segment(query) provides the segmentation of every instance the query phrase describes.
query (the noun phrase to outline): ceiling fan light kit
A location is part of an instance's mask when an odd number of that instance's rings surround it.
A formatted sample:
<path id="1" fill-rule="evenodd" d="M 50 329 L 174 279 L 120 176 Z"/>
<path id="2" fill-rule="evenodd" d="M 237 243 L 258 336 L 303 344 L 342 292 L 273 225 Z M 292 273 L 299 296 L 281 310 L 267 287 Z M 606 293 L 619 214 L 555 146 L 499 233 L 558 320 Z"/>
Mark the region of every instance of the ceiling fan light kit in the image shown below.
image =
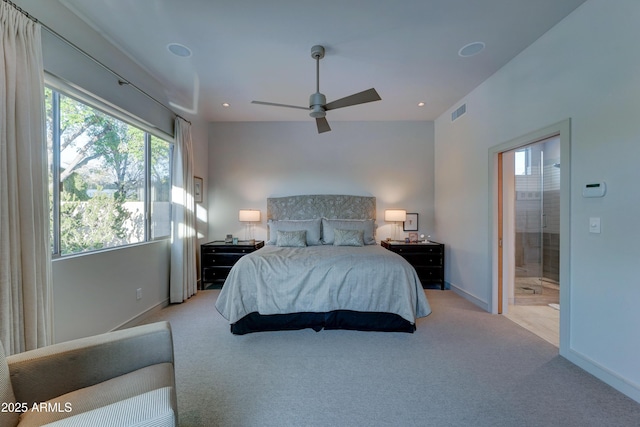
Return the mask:
<path id="1" fill-rule="evenodd" d="M 314 118 L 320 118 L 326 116 L 326 112 L 323 107 L 326 103 L 326 98 L 322 93 L 317 92 L 309 96 L 309 101 L 310 107 L 312 110 L 309 115 Z"/>
<path id="2" fill-rule="evenodd" d="M 310 110 L 309 116 L 316 119 L 317 128 L 319 133 L 330 131 L 331 129 L 326 118 L 326 111 L 381 100 L 380 96 L 374 88 L 370 89 L 327 103 L 325 95 L 319 92 L 319 61 L 325 56 L 325 50 L 323 46 L 319 45 L 314 45 L 311 49 L 311 57 L 316 60 L 316 92 L 310 95 L 309 100 L 309 107 L 304 107 L 292 105 L 260 101 L 251 101 L 255 104 L 299 109 Z"/>

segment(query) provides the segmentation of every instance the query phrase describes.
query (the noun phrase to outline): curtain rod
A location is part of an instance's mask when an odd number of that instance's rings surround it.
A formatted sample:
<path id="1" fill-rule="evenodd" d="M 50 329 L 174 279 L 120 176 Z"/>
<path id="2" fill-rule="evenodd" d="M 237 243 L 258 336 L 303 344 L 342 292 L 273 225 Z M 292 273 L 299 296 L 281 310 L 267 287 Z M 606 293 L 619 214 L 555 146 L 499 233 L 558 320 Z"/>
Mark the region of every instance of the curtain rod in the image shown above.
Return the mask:
<path id="1" fill-rule="evenodd" d="M 110 68 L 69 40 L 54 30 L 38 20 L 38 19 L 11 1 L 9 0 L 2 0 L 6 3 L 10 5 L 18 11 L 34 22 L 39 24 L 46 30 L 98 65 L 118 78 L 118 83 L 120 86 L 125 85 L 131 86 L 139 92 L 159 105 L 171 113 L 176 117 L 181 119 L 190 124 L 192 123 L 173 111 L 173 110 L 151 95 Z"/>
<path id="2" fill-rule="evenodd" d="M 26 16 L 28 18 L 37 23 L 39 22 L 36 18 L 31 15 L 26 11 L 11 1 L 9 0 L 3 0 L 3 1 L 11 6 L 19 12 Z"/>

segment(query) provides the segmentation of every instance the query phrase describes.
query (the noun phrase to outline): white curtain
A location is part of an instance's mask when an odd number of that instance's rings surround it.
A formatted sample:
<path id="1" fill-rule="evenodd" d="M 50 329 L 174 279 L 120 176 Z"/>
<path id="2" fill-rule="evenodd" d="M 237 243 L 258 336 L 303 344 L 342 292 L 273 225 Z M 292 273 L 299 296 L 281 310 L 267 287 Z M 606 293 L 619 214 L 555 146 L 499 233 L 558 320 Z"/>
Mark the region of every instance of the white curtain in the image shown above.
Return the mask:
<path id="1" fill-rule="evenodd" d="M 172 191 L 172 228 L 170 286 L 170 303 L 180 303 L 193 295 L 197 292 L 196 260 L 196 247 L 197 241 L 194 190 L 193 155 L 190 124 L 181 118 L 176 118 L 175 125 L 175 143 L 173 152 Z"/>
<path id="2" fill-rule="evenodd" d="M 3 1 L 0 5 L 0 338 L 8 354 L 14 354 L 50 344 L 52 339 L 51 278 L 51 253 L 49 233 L 47 154 L 44 126 L 44 81 L 40 26 Z"/>

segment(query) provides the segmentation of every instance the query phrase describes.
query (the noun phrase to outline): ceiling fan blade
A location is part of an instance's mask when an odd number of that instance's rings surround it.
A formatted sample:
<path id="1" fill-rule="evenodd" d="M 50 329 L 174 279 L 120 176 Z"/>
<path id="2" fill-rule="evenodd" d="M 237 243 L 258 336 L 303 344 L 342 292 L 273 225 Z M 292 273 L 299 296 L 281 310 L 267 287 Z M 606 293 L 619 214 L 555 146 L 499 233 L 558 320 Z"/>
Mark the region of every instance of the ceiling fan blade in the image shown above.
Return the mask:
<path id="1" fill-rule="evenodd" d="M 251 103 L 255 104 L 272 106 L 281 107 L 291 108 L 302 109 L 308 111 L 310 110 L 310 107 L 305 107 L 286 104 L 282 104 L 269 102 L 257 101 L 253 100 L 255 101 L 251 101 Z"/>
<path id="2" fill-rule="evenodd" d="M 325 111 L 331 110 L 339 108 L 371 102 L 381 100 L 381 98 L 375 89 L 373 88 L 339 99 L 329 103 L 324 106 Z"/>
<path id="3" fill-rule="evenodd" d="M 316 122 L 318 131 L 318 133 L 322 133 L 324 132 L 331 131 L 331 129 L 326 118 L 322 117 L 323 118 L 316 118 Z"/>

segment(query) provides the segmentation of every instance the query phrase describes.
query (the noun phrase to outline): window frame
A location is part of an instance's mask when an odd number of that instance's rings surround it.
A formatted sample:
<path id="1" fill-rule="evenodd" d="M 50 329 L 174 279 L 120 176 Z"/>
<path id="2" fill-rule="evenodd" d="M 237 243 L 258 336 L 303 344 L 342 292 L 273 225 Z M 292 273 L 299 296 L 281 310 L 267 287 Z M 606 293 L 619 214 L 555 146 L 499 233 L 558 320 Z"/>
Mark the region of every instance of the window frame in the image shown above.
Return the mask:
<path id="1" fill-rule="evenodd" d="M 51 172 L 56 181 L 52 183 L 52 208 L 53 221 L 50 225 L 50 231 L 52 235 L 52 259 L 65 258 L 124 248 L 164 240 L 171 239 L 171 234 L 158 237 L 152 237 L 152 188 L 151 165 L 152 159 L 151 138 L 157 138 L 169 144 L 169 159 L 170 187 L 173 182 L 173 152 L 175 145 L 175 138 L 141 119 L 112 104 L 92 95 L 86 91 L 45 72 L 45 89 L 52 90 L 52 152 L 52 157 Z M 60 156 L 60 94 L 99 111 L 138 129 L 144 132 L 144 195 L 143 199 L 144 211 L 144 237 L 143 241 L 72 253 L 62 254 L 61 249 L 60 222 L 60 195 L 62 182 L 59 181 L 61 161 Z M 171 220 L 172 201 L 170 202 L 169 220 Z"/>

